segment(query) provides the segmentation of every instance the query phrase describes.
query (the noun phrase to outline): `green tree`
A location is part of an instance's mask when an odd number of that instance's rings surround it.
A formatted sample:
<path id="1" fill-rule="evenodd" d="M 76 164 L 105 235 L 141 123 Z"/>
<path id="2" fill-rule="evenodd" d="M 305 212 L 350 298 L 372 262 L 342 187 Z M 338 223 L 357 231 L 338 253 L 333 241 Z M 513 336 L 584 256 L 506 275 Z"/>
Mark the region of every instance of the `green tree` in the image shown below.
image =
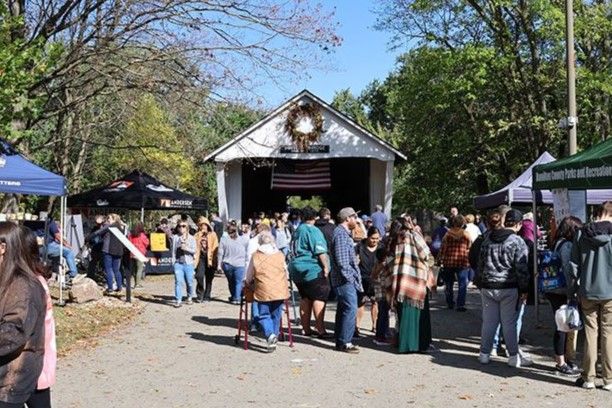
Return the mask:
<path id="1" fill-rule="evenodd" d="M 558 119 L 565 116 L 564 23 L 563 2 L 550 0 L 521 1 L 494 0 L 479 2 L 469 0 L 409 1 L 392 0 L 380 6 L 378 28 L 394 33 L 394 46 L 410 45 L 411 50 L 399 60 L 397 69 L 380 85 L 374 87 L 376 99 L 370 99 L 365 108 L 366 112 L 374 112 L 391 132 L 389 137 L 411 157 L 408 164 L 399 171 L 396 194 L 409 205 L 418 203 L 425 207 L 443 210 L 451 203 L 469 207 L 473 195 L 489 192 L 507 182 L 546 149 L 559 157 L 565 150 L 565 136 L 557 127 Z M 610 134 L 610 38 L 610 2 L 584 1 L 577 4 L 576 44 L 578 51 L 579 137 L 583 147 Z M 382 90 L 382 98 L 375 90 Z"/>

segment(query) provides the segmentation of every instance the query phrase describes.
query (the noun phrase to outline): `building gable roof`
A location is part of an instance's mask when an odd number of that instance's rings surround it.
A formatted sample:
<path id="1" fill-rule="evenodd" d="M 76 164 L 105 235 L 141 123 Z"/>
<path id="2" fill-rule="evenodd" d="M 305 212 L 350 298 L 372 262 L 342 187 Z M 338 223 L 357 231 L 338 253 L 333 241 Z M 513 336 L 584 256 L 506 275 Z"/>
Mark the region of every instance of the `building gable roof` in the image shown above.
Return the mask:
<path id="1" fill-rule="evenodd" d="M 328 104 L 307 90 L 303 90 L 247 129 L 205 157 L 205 161 L 213 160 L 221 162 L 227 161 L 241 157 L 286 158 L 303 159 L 337 157 L 364 157 L 379 158 L 385 160 L 396 158 L 406 160 L 406 156 L 392 145 L 365 129 L 350 118 Z M 270 146 L 269 134 L 274 133 L 275 142 L 284 141 L 287 145 L 292 143 L 280 122 L 274 123 L 279 121 L 279 117 L 293 104 L 303 99 L 310 99 L 322 107 L 322 113 L 338 125 L 334 130 L 334 135 L 342 136 L 342 140 L 336 140 L 336 147 L 345 147 L 360 144 L 351 150 L 346 148 L 343 152 L 338 152 L 306 154 L 282 154 L 277 151 L 278 146 Z M 330 127 L 321 135 L 322 140 L 330 132 Z M 264 140 L 254 140 L 258 138 Z M 230 149 L 235 149 L 234 153 Z"/>

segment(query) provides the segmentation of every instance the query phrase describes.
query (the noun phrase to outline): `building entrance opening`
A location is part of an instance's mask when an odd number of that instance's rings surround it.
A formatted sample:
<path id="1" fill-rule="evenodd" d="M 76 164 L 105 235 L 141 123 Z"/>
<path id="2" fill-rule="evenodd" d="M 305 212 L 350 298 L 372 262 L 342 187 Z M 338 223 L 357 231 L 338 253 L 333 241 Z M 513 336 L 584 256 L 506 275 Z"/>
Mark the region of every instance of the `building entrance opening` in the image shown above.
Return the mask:
<path id="1" fill-rule="evenodd" d="M 268 213 L 288 211 L 289 198 L 295 203 L 302 204 L 304 200 L 313 203 L 310 205 L 318 211 L 322 205 L 328 207 L 334 215 L 343 207 L 350 206 L 365 213 L 370 213 L 370 186 L 369 182 L 370 166 L 368 159 L 356 158 L 336 158 L 324 160 L 294 160 L 278 159 L 271 165 L 260 165 L 244 161 L 242 167 L 242 216 L 244 220 L 253 213 L 261 211 Z M 311 177 L 307 174 L 317 174 Z"/>
<path id="2" fill-rule="evenodd" d="M 299 208 L 310 207 L 317 210 L 323 207 L 327 206 L 323 197 L 319 195 L 314 195 L 308 196 L 287 196 L 287 208 Z"/>

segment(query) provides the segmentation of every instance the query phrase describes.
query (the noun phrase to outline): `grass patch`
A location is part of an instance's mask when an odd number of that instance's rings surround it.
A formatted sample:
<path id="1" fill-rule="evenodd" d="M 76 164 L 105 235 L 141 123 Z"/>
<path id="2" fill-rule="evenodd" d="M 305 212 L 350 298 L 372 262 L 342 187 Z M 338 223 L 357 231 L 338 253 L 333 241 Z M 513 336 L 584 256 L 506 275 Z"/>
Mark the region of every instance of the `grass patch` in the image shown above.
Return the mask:
<path id="1" fill-rule="evenodd" d="M 142 307 L 136 304 L 127 304 L 117 299 L 105 298 L 99 301 L 82 305 L 72 305 L 65 307 L 54 307 L 53 311 L 56 325 L 56 337 L 59 356 L 64 356 L 74 349 L 95 347 L 102 336 L 109 333 L 133 320 L 142 311 Z"/>

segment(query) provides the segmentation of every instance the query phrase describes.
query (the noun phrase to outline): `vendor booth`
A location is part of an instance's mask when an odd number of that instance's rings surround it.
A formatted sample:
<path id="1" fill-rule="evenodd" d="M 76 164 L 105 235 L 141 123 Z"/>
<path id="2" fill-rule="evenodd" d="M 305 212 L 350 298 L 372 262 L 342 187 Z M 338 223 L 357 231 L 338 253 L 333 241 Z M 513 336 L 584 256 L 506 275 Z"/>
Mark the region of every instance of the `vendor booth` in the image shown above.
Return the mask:
<path id="1" fill-rule="evenodd" d="M 535 196 L 539 190 L 548 189 L 554 189 L 555 194 L 566 197 L 566 214 L 579 215 L 584 222 L 588 221 L 585 210 L 586 204 L 600 204 L 611 199 L 612 183 L 612 138 L 581 152 L 565 158 L 533 167 L 533 195 Z M 577 214 L 575 208 L 583 209 L 583 214 Z M 557 221 L 561 220 L 559 216 Z"/>
<path id="2" fill-rule="evenodd" d="M 145 210 L 207 210 L 208 204 L 206 200 L 180 191 L 164 184 L 146 173 L 136 170 L 106 185 L 81 193 L 68 196 L 68 208 L 111 208 L 137 210 L 141 210 L 141 220 Z"/>
<path id="3" fill-rule="evenodd" d="M 61 176 L 48 171 L 39 166 L 29 161 L 15 149 L 5 139 L 0 139 L 0 193 L 32 195 L 53 196 L 60 196 L 60 230 L 64 231 L 66 207 L 65 202 L 67 191 L 65 178 Z M 64 276 L 64 268 L 59 268 L 60 282 L 63 282 Z M 62 285 L 60 285 L 60 303 L 63 303 Z M 60 253 L 63 251 L 63 241 L 60 244 Z"/>
<path id="4" fill-rule="evenodd" d="M 533 175 L 534 179 L 533 188 L 535 190 L 562 188 L 573 190 L 602 189 L 612 189 L 612 139 L 609 139 L 594 146 L 589 149 L 568 157 L 549 163 L 537 166 L 533 168 Z M 600 204 L 609 198 L 599 200 L 596 204 Z"/>
<path id="5" fill-rule="evenodd" d="M 85 192 L 68 196 L 68 206 L 72 209 L 120 209 L 139 210 L 141 214 L 141 220 L 144 220 L 144 210 L 197 210 L 206 211 L 208 207 L 207 200 L 180 191 L 164 184 L 148 174 L 140 171 L 136 170 L 108 184 Z M 146 265 L 145 273 L 149 274 L 172 273 L 171 255 L 170 250 L 155 252 L 149 251 L 145 256 L 155 261 Z"/>
<path id="6" fill-rule="evenodd" d="M 557 186 L 535 189 L 535 198 L 532 189 L 532 181 L 533 171 L 535 167 L 551 163 L 558 163 L 553 156 L 545 151 L 541 156 L 528 167 L 521 175 L 504 187 L 494 192 L 487 194 L 474 197 L 474 206 L 478 209 L 483 209 L 494 208 L 502 204 L 509 205 L 531 205 L 534 201 L 539 204 L 553 205 L 553 194 L 549 188 L 553 188 Z M 601 190 L 593 189 L 598 187 L 593 187 L 589 186 L 586 195 L 588 204 L 595 205 L 607 200 L 612 200 L 612 189 Z"/>

